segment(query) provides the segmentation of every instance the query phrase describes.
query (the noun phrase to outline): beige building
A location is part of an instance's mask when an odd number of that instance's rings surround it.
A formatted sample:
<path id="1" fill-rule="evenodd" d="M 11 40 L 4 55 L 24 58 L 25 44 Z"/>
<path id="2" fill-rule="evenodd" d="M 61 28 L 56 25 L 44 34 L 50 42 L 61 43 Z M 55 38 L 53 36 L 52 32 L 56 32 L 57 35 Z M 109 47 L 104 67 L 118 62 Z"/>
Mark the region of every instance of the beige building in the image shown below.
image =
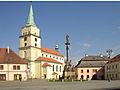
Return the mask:
<path id="1" fill-rule="evenodd" d="M 27 70 L 27 62 L 26 62 L 21 58 L 14 52 L 10 49 L 8 48 L 0 48 L 0 80 L 5 80 L 9 81 L 14 80 L 19 80 L 20 77 L 22 77 L 22 80 L 27 80 L 27 75 L 28 77 Z"/>
<path id="2" fill-rule="evenodd" d="M 84 80 L 99 79 L 104 79 L 104 66 L 107 61 L 108 63 L 108 59 L 109 60 L 107 56 L 99 55 L 101 56 L 87 56 L 87 55 L 81 59 L 78 63 L 75 68 L 76 76 L 77 80 L 83 79 Z"/>
<path id="3" fill-rule="evenodd" d="M 41 42 L 42 40 L 40 32 L 40 30 L 36 25 L 34 21 L 33 10 L 32 5 L 30 5 L 30 10 L 28 20 L 26 24 L 22 29 L 21 35 L 20 38 L 20 42 L 19 53 L 20 57 L 25 58 L 27 62 L 29 62 L 28 66 L 29 68 L 29 78 L 33 78 L 48 79 L 56 78 L 57 80 L 60 77 L 62 77 L 64 65 L 64 56 L 59 53 L 58 50 L 58 46 L 56 47 L 56 51 L 48 48 L 43 48 L 42 46 L 42 42 Z"/>
<path id="4" fill-rule="evenodd" d="M 106 62 L 105 69 L 105 79 L 111 79 L 116 80 L 120 79 L 120 54 L 114 57 L 107 63 Z"/>

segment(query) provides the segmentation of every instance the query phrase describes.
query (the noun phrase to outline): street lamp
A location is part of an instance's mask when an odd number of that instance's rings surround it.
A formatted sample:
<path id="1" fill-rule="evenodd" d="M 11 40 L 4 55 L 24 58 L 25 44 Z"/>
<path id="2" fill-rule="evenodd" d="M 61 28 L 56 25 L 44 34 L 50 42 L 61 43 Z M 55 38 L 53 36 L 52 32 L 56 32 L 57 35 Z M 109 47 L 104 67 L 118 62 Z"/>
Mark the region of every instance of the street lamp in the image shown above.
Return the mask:
<path id="1" fill-rule="evenodd" d="M 108 53 L 108 57 L 110 60 L 110 57 L 113 51 L 112 49 L 107 49 L 109 50 L 106 50 L 107 55 Z"/>

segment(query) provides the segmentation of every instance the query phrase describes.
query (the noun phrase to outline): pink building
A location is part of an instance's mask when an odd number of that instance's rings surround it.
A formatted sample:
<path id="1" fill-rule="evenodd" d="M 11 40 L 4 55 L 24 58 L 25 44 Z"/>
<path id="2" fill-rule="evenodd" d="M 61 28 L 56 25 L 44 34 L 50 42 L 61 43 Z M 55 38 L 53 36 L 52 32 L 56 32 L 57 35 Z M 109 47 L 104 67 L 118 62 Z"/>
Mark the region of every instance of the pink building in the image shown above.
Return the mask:
<path id="1" fill-rule="evenodd" d="M 76 79 L 78 80 L 83 79 L 84 80 L 99 79 L 104 79 L 104 74 L 105 70 L 104 72 L 104 66 L 107 61 L 108 63 L 109 58 L 106 56 L 101 55 L 99 56 L 86 56 L 81 59 L 78 63 L 75 68 L 76 75 Z"/>

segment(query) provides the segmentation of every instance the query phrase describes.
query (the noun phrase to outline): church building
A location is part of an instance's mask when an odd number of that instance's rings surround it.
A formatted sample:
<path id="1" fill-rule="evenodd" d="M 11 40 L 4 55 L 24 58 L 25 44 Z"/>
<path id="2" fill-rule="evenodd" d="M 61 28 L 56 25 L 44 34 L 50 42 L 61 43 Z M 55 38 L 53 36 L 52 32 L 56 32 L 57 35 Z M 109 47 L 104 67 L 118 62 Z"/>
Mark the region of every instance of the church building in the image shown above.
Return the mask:
<path id="1" fill-rule="evenodd" d="M 32 3 L 30 6 L 30 9 L 27 23 L 26 24 L 22 29 L 22 30 L 21 34 L 19 38 L 20 40 L 19 55 L 20 57 L 25 59 L 28 63 L 28 70 L 29 78 L 47 79 L 59 79 L 61 76 L 62 78 L 64 66 L 64 57 L 58 50 L 58 46 L 57 44 L 55 50 L 50 49 L 48 48 L 42 47 L 42 41 L 41 43 L 42 39 L 40 33 L 40 29 L 39 29 L 34 21 L 34 17 L 33 12 Z"/>

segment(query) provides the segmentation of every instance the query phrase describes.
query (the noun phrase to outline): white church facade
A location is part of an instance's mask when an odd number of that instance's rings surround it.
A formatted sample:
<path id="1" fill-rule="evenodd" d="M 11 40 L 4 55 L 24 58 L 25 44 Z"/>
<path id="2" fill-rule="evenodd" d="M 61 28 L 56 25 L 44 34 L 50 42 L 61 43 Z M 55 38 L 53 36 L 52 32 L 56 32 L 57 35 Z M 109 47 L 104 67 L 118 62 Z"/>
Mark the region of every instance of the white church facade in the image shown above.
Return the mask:
<path id="1" fill-rule="evenodd" d="M 52 78 L 59 79 L 61 76 L 62 78 L 64 66 L 64 56 L 57 51 L 58 47 L 59 46 L 56 46 L 56 50 L 54 50 L 47 48 L 43 48 L 42 46 L 41 39 L 40 30 L 36 25 L 34 21 L 33 11 L 32 4 L 30 6 L 30 10 L 28 20 L 26 24 L 22 29 L 22 30 L 21 34 L 19 38 L 20 40 L 19 55 L 20 57 L 25 59 L 28 63 L 28 70 L 29 78 L 33 78 L 46 79 L 54 79 Z"/>

